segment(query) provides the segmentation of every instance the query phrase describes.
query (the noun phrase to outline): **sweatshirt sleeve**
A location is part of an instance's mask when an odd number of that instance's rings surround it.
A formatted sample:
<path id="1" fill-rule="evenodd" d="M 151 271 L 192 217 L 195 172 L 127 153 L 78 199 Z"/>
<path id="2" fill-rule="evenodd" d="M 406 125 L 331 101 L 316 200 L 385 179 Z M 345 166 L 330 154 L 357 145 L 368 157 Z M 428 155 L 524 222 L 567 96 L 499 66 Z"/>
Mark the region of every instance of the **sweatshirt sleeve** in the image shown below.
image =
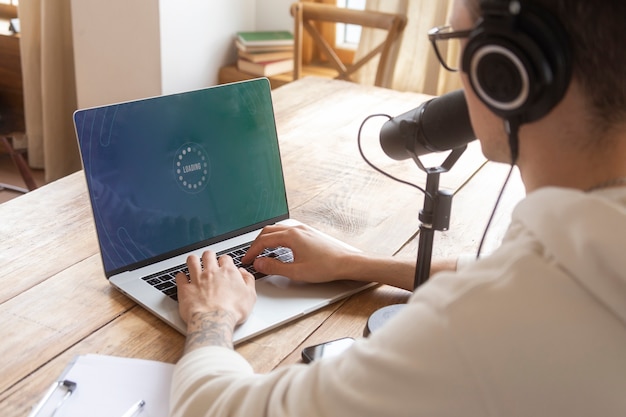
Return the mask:
<path id="1" fill-rule="evenodd" d="M 397 315 L 382 329 L 365 339 L 359 339 L 344 354 L 307 364 L 296 364 L 279 368 L 267 374 L 255 374 L 246 360 L 235 351 L 219 347 L 209 347 L 196 350 L 184 356 L 176 366 L 173 378 L 170 401 L 171 415 L 175 417 L 218 416 L 260 417 L 329 416 L 355 417 L 388 415 L 403 416 L 432 415 L 435 410 L 441 415 L 485 414 L 472 388 L 474 380 L 463 359 L 450 342 L 446 323 L 432 306 L 414 301 L 402 313 Z M 454 403 L 449 401 L 451 395 L 455 397 Z"/>
<path id="2" fill-rule="evenodd" d="M 191 352 L 183 356 L 177 364 L 174 371 L 171 388 L 170 401 L 171 416 L 200 416 L 209 415 L 209 408 L 218 405 L 220 395 L 227 391 L 229 383 L 234 375 L 239 378 L 253 376 L 253 370 L 247 361 L 236 352 L 223 347 L 205 347 Z"/>
<path id="3" fill-rule="evenodd" d="M 476 259 L 476 254 L 474 253 L 463 253 L 458 256 L 457 261 L 457 271 L 463 270 L 474 263 L 475 263 Z"/>

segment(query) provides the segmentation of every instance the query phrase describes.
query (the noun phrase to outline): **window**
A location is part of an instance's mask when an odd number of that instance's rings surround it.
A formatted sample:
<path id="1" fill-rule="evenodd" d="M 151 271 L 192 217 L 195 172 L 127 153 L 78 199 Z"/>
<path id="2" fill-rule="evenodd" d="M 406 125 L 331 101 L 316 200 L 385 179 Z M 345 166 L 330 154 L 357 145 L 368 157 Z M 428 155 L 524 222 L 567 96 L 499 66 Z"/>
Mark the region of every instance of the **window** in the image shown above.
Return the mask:
<path id="1" fill-rule="evenodd" d="M 336 39 L 335 43 L 338 47 L 348 49 L 356 49 L 358 45 L 361 33 L 361 27 L 356 25 L 348 25 L 341 23 L 337 23 L 336 28 Z M 361 10 L 365 9 L 365 4 L 366 0 L 337 0 L 337 6 L 342 7 Z"/>
<path id="2" fill-rule="evenodd" d="M 361 27 L 354 25 L 323 23 L 318 28 L 323 36 L 329 44 L 334 45 L 335 51 L 343 63 L 348 64 L 353 62 L 355 53 L 359 43 Z M 328 59 L 310 42 L 307 42 L 305 34 L 305 40 L 303 48 L 304 52 L 304 63 L 307 64 L 312 61 L 323 62 Z M 310 1 L 331 4 L 335 4 L 340 7 L 345 7 L 355 9 L 365 9 L 366 0 L 307 0 Z"/>
<path id="3" fill-rule="evenodd" d="M 7 5 L 17 7 L 18 3 L 18 0 L 0 0 L 0 4 L 5 5 Z"/>

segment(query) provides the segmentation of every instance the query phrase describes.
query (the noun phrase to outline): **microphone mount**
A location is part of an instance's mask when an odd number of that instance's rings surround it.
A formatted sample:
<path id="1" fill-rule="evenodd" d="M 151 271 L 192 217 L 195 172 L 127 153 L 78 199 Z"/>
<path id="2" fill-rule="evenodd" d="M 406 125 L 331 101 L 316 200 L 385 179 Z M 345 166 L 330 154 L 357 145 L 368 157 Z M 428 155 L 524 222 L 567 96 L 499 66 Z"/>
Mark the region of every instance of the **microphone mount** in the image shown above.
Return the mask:
<path id="1" fill-rule="evenodd" d="M 422 210 L 419 213 L 420 226 L 419 239 L 414 282 L 414 289 L 416 289 L 421 285 L 428 280 L 430 273 L 434 235 L 435 231 L 444 231 L 449 229 L 452 199 L 453 194 L 448 191 L 439 189 L 440 177 L 441 174 L 449 171 L 454 165 L 467 148 L 467 144 L 452 150 L 441 165 L 436 167 L 426 168 L 417 155 L 413 155 L 413 158 L 419 168 L 427 174 L 426 185 L 425 189 L 426 193 Z"/>

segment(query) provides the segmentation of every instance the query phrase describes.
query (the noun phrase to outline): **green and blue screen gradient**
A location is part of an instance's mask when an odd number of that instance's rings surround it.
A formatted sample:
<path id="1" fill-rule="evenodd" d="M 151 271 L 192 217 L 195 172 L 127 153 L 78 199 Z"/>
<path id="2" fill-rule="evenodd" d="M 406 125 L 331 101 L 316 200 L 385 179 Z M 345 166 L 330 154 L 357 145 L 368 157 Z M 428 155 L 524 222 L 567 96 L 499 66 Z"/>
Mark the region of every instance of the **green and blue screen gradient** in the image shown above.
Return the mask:
<path id="1" fill-rule="evenodd" d="M 267 80 L 261 79 L 177 94 L 77 111 L 74 118 L 100 246 L 107 276 L 180 252 L 209 244 L 236 231 L 242 231 L 288 217 L 288 210 L 271 98 Z"/>

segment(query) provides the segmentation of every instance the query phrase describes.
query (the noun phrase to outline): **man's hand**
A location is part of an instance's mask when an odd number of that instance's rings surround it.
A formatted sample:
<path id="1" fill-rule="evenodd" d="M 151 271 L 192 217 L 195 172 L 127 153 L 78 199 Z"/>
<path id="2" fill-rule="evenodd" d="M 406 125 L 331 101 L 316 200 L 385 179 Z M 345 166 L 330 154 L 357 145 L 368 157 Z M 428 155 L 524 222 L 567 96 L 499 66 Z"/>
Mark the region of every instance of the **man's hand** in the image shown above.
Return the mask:
<path id="1" fill-rule="evenodd" d="M 347 259 L 356 253 L 334 241 L 324 237 L 307 226 L 293 226 L 273 225 L 264 227 L 262 232 L 255 240 L 246 254 L 241 261 L 245 264 L 253 263 L 255 269 L 260 272 L 269 275 L 273 274 L 286 276 L 297 281 L 316 283 L 351 278 L 345 271 L 348 263 Z M 289 248 L 293 253 L 294 258 L 293 262 L 285 263 L 270 257 L 256 257 L 266 248 L 271 248 L 280 246 Z"/>
<path id="2" fill-rule="evenodd" d="M 187 333 L 186 352 L 202 347 L 215 345 L 233 348 L 232 338 L 235 326 L 245 321 L 251 312 L 256 300 L 255 283 L 254 277 L 243 269 L 238 269 L 229 256 L 222 256 L 217 260 L 215 253 L 208 251 L 202 254 L 202 266 L 199 257 L 192 255 L 188 257 L 189 278 L 181 272 L 176 277 L 178 291 L 179 309 L 181 317 L 187 324 Z"/>
<path id="3" fill-rule="evenodd" d="M 327 238 L 306 226 L 295 226 L 273 225 L 266 226 L 255 240 L 242 260 L 244 264 L 252 263 L 257 271 L 270 275 L 282 275 L 296 281 L 316 283 L 346 279 L 368 282 L 377 282 L 412 291 L 415 272 L 415 258 L 404 259 L 393 257 L 378 257 L 350 250 L 333 240 Z M 285 263 L 269 257 L 256 257 L 266 248 L 280 247 L 291 248 L 294 258 L 293 262 Z M 431 265 L 431 273 L 456 269 L 456 260 L 434 260 Z"/>

